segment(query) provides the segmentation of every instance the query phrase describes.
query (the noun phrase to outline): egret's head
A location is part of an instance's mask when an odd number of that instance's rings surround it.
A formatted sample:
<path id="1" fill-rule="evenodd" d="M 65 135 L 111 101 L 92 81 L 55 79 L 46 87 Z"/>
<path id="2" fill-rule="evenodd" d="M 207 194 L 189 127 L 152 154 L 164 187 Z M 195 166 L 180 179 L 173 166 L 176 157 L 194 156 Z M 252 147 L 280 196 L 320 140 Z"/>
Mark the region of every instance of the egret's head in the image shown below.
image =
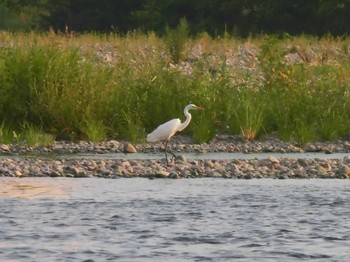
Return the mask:
<path id="1" fill-rule="evenodd" d="M 186 106 L 185 111 L 186 109 L 189 110 L 204 110 L 204 108 L 199 106 L 197 106 L 193 104 L 190 104 Z"/>

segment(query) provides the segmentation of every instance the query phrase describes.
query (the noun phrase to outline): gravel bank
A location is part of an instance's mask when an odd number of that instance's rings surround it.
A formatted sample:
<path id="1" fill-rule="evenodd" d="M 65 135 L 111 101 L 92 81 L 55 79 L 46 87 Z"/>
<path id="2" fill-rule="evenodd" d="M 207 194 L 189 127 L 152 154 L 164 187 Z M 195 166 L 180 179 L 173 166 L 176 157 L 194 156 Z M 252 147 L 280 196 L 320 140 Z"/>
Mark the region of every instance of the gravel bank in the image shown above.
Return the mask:
<path id="1" fill-rule="evenodd" d="M 275 178 L 279 179 L 298 178 L 334 178 L 345 179 L 350 177 L 350 143 L 345 140 L 308 144 L 304 146 L 300 146 L 294 143 L 286 143 L 274 138 L 268 138 L 258 141 L 248 142 L 237 136 L 218 137 L 208 144 L 195 145 L 189 137 L 178 136 L 171 141 L 171 149 L 179 155 L 176 161 L 167 166 L 165 160 L 145 160 L 107 159 L 102 160 L 86 159 L 50 159 L 42 156 L 53 154 L 95 153 L 100 154 L 118 152 L 123 152 L 125 148 L 125 142 L 109 141 L 99 143 L 81 142 L 77 143 L 57 142 L 50 148 L 40 147 L 34 148 L 18 145 L 8 145 L 0 144 L 0 153 L 2 157 L 0 161 L 0 176 L 21 177 L 41 177 L 45 176 L 56 177 L 89 177 L 93 176 L 107 178 L 133 177 L 160 178 L 191 178 L 208 177 L 248 179 L 257 178 Z M 324 152 L 330 155 L 328 159 L 277 158 L 271 155 L 265 159 L 204 160 L 187 160 L 180 152 L 242 152 L 246 153 L 273 152 L 285 153 L 318 152 Z M 139 153 L 151 153 L 161 150 L 161 143 L 134 146 Z M 332 153 L 349 153 L 344 159 L 332 159 Z M 40 157 L 25 158 L 20 155 L 29 153 L 33 155 L 40 153 Z"/>

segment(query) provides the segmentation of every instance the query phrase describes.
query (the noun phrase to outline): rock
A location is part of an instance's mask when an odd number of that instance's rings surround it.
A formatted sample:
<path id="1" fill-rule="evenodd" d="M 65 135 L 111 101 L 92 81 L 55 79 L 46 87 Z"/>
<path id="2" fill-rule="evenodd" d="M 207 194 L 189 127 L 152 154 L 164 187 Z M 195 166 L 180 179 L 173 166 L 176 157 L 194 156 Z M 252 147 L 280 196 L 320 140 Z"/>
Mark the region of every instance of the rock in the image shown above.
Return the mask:
<path id="1" fill-rule="evenodd" d="M 208 172 L 207 175 L 209 177 L 213 177 L 218 178 L 223 176 L 219 173 L 219 172 L 212 170 Z"/>
<path id="2" fill-rule="evenodd" d="M 129 175 L 129 173 L 124 167 L 119 165 L 117 168 L 118 173 L 124 175 Z"/>
<path id="3" fill-rule="evenodd" d="M 239 166 L 243 166 L 241 165 L 245 164 L 245 162 L 241 160 L 237 159 L 234 159 L 232 162 L 237 165 Z"/>
<path id="4" fill-rule="evenodd" d="M 3 152 L 7 152 L 11 150 L 10 149 L 9 145 L 5 144 L 1 144 L 0 146 L 0 150 L 5 151 Z"/>
<path id="5" fill-rule="evenodd" d="M 125 160 L 122 160 L 120 163 L 120 164 L 123 168 L 127 169 L 131 166 L 129 161 Z"/>
<path id="6" fill-rule="evenodd" d="M 345 174 L 338 174 L 336 177 L 340 179 L 348 179 L 349 177 L 349 175 Z"/>
<path id="7" fill-rule="evenodd" d="M 253 177 L 251 173 L 248 173 L 243 175 L 243 179 L 252 179 Z"/>
<path id="8" fill-rule="evenodd" d="M 350 164 L 350 155 L 349 155 L 347 156 L 346 156 L 343 158 L 343 162 L 349 164 Z"/>
<path id="9" fill-rule="evenodd" d="M 273 156 L 269 156 L 267 159 L 272 163 L 277 163 L 277 164 L 281 162 L 277 159 L 277 158 Z"/>
<path id="10" fill-rule="evenodd" d="M 206 160 L 204 163 L 204 166 L 210 168 L 214 168 L 215 164 L 210 160 Z"/>
<path id="11" fill-rule="evenodd" d="M 333 154 L 332 150 L 328 148 L 326 149 L 325 150 L 325 154 Z"/>
<path id="12" fill-rule="evenodd" d="M 342 165 L 339 169 L 339 173 L 340 175 L 344 175 L 349 176 L 350 174 L 350 167 L 346 165 Z"/>
<path id="13" fill-rule="evenodd" d="M 279 179 L 288 179 L 289 178 L 287 174 L 280 174 L 276 177 Z"/>
<path id="14" fill-rule="evenodd" d="M 51 177 L 60 177 L 61 175 L 59 172 L 55 171 L 51 171 L 49 175 Z"/>
<path id="15" fill-rule="evenodd" d="M 119 142 L 115 140 L 111 140 L 110 139 L 109 144 L 116 148 L 120 147 L 119 146 Z"/>
<path id="16" fill-rule="evenodd" d="M 308 177 L 307 174 L 304 169 L 299 169 L 295 171 L 294 174 L 294 178 L 306 178 Z"/>
<path id="17" fill-rule="evenodd" d="M 72 167 L 67 169 L 76 177 L 83 177 L 87 176 L 87 174 L 85 170 L 83 168 L 79 167 Z"/>
<path id="18" fill-rule="evenodd" d="M 176 161 L 177 160 L 184 162 L 187 162 L 187 158 L 185 156 L 181 155 L 180 155 L 176 157 Z"/>
<path id="19" fill-rule="evenodd" d="M 329 162 L 325 161 L 326 162 L 320 163 L 320 167 L 321 166 L 327 170 L 327 171 L 331 171 L 332 168 Z"/>
<path id="20" fill-rule="evenodd" d="M 171 174 L 167 177 L 174 179 L 180 179 L 181 177 L 179 174 L 175 173 L 169 173 Z"/>
<path id="21" fill-rule="evenodd" d="M 98 172 L 103 176 L 107 177 L 113 175 L 115 174 L 112 172 L 113 171 L 105 168 L 103 168 Z"/>
<path id="22" fill-rule="evenodd" d="M 232 164 L 230 168 L 228 168 L 230 169 L 225 171 L 236 172 L 240 172 L 240 170 L 238 166 L 236 165 L 238 164 Z"/>
<path id="23" fill-rule="evenodd" d="M 180 173 L 182 177 L 187 178 L 192 176 L 190 175 L 192 175 L 190 171 L 186 169 L 181 169 L 183 170 L 179 170 Z M 170 175 L 171 177 L 172 172 Z"/>
<path id="24" fill-rule="evenodd" d="M 325 168 L 319 165 L 318 167 L 317 165 L 317 171 L 322 174 L 328 173 L 326 172 L 329 171 Z"/>
<path id="25" fill-rule="evenodd" d="M 165 171 L 161 171 L 157 174 L 159 174 L 159 176 L 164 178 L 169 176 L 170 174 L 170 172 Z"/>
<path id="26" fill-rule="evenodd" d="M 22 172 L 18 171 L 20 170 L 16 170 L 15 169 L 14 174 L 16 177 L 21 177 L 22 176 Z"/>
<path id="27" fill-rule="evenodd" d="M 107 152 L 107 148 L 103 146 L 99 145 L 97 146 L 95 146 L 94 151 L 99 154 L 103 154 Z"/>
<path id="28" fill-rule="evenodd" d="M 303 167 L 308 167 L 309 165 L 309 163 L 306 159 L 300 158 L 298 159 L 297 160 L 298 164 Z"/>
<path id="29" fill-rule="evenodd" d="M 135 147 L 130 143 L 125 143 L 123 148 L 123 152 L 126 153 L 137 153 L 137 151 Z"/>

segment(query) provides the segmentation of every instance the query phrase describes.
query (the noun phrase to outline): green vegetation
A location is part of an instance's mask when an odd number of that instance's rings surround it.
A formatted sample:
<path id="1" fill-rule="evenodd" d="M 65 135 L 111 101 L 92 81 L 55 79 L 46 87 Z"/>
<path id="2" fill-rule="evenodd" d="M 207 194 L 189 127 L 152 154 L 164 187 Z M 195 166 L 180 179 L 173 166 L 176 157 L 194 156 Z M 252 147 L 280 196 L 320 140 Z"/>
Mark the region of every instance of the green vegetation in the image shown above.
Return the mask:
<path id="1" fill-rule="evenodd" d="M 188 33 L 189 31 L 187 21 L 185 18 L 182 18 L 177 28 L 175 29 L 170 29 L 168 26 L 166 29 L 166 34 L 165 41 L 173 62 L 175 63 L 179 63 L 179 61 L 183 58 L 183 54 L 186 42 L 188 38 Z"/>
<path id="2" fill-rule="evenodd" d="M 207 142 L 217 134 L 240 134 L 250 141 L 264 135 L 274 135 L 285 140 L 293 140 L 303 144 L 310 141 L 342 138 L 350 133 L 350 67 L 349 38 L 328 38 L 316 39 L 304 36 L 296 37 L 259 37 L 243 40 L 234 38 L 214 39 L 206 34 L 193 38 L 185 37 L 187 32 L 186 24 L 180 24 L 178 28 L 168 32 L 168 37 L 161 38 L 151 33 L 147 35 L 132 33 L 122 37 L 114 34 L 105 35 L 85 34 L 73 37 L 50 32 L 46 34 L 27 33 L 13 34 L 5 32 L 0 32 L 0 143 L 20 143 L 24 141 L 31 145 L 47 145 L 58 139 L 100 141 L 106 139 L 127 139 L 133 142 L 144 142 L 146 134 L 165 121 L 177 117 L 183 118 L 182 113 L 184 106 L 191 102 L 206 108 L 204 112 L 194 112 L 192 124 L 183 133 L 193 134 L 198 142 Z M 182 37 L 178 44 L 173 37 L 177 35 Z"/>
<path id="3" fill-rule="evenodd" d="M 154 32 L 162 36 L 168 32 L 167 28 L 176 28 L 181 18 L 186 17 L 191 35 L 196 35 L 205 32 L 216 37 L 226 33 L 237 36 L 246 37 L 263 33 L 270 34 L 277 34 L 283 32 L 293 35 L 304 33 L 312 35 L 323 36 L 328 33 L 335 36 L 350 35 L 349 20 L 350 5 L 348 0 L 333 0 L 291 1 L 285 0 L 277 1 L 271 0 L 267 1 L 255 0 L 244 1 L 240 0 L 188 0 L 184 1 L 164 0 L 70 0 L 0 0 L 0 30 L 28 32 L 32 30 L 46 31 L 50 28 L 71 35 L 84 32 L 117 32 L 123 34 L 135 30 L 139 30 L 145 33 Z"/>

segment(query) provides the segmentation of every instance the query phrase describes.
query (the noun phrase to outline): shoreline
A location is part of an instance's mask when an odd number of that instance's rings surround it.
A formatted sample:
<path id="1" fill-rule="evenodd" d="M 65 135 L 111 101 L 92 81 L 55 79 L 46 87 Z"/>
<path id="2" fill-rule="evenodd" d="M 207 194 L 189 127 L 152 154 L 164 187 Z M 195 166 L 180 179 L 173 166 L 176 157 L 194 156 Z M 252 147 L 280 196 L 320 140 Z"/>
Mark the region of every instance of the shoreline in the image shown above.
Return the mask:
<path id="1" fill-rule="evenodd" d="M 213 140 L 208 143 L 196 144 L 192 137 L 178 135 L 170 140 L 168 144 L 169 148 L 174 152 L 199 153 L 216 152 L 239 153 L 292 153 L 325 152 L 326 154 L 339 153 L 350 153 L 350 140 L 344 139 L 340 139 L 332 141 L 318 142 L 314 142 L 301 145 L 296 142 L 285 142 L 273 137 L 268 137 L 258 140 L 249 141 L 238 135 L 216 136 Z M 107 141 L 99 142 L 77 141 L 79 142 L 65 141 L 55 141 L 54 145 L 47 147 L 43 146 L 31 147 L 24 144 L 0 144 L 0 155 L 24 154 L 28 153 L 35 154 L 47 154 L 45 153 L 60 154 L 89 153 L 103 154 L 106 153 L 124 153 L 126 145 L 131 144 L 126 141 L 109 140 Z M 155 143 L 141 144 L 132 145 L 140 153 L 152 153 L 162 151 L 163 145 L 160 141 Z"/>
<path id="2" fill-rule="evenodd" d="M 178 156 L 175 163 L 171 162 L 167 167 L 165 159 L 155 160 L 97 159 L 44 159 L 45 154 L 62 154 L 91 153 L 100 154 L 125 152 L 127 142 L 113 140 L 97 143 L 81 141 L 77 143 L 58 141 L 51 147 L 39 147 L 33 148 L 22 145 L 10 145 L 0 144 L 0 155 L 5 158 L 0 160 L 0 177 L 70 177 L 74 178 L 85 177 L 117 178 L 126 177 L 164 178 L 194 178 L 209 177 L 242 179 L 265 178 L 288 179 L 330 178 L 345 179 L 350 178 L 350 142 L 346 140 L 338 140 L 330 142 L 323 142 L 309 143 L 304 146 L 300 146 L 295 143 L 281 141 L 271 137 L 250 142 L 243 139 L 239 136 L 223 136 L 215 138 L 212 142 L 203 144 L 193 144 L 193 140 L 186 136 L 177 136 L 169 142 L 170 147 Z M 278 158 L 272 156 L 262 159 L 205 160 L 201 159 L 188 160 L 180 153 L 195 152 L 204 153 L 208 152 L 273 153 L 290 153 L 323 152 L 329 155 L 328 159 Z M 138 144 L 133 147 L 140 153 L 152 153 L 161 151 L 162 143 L 153 144 Z M 332 159 L 332 153 L 349 153 L 344 159 Z M 33 158 L 20 157 L 28 153 L 32 154 Z"/>

